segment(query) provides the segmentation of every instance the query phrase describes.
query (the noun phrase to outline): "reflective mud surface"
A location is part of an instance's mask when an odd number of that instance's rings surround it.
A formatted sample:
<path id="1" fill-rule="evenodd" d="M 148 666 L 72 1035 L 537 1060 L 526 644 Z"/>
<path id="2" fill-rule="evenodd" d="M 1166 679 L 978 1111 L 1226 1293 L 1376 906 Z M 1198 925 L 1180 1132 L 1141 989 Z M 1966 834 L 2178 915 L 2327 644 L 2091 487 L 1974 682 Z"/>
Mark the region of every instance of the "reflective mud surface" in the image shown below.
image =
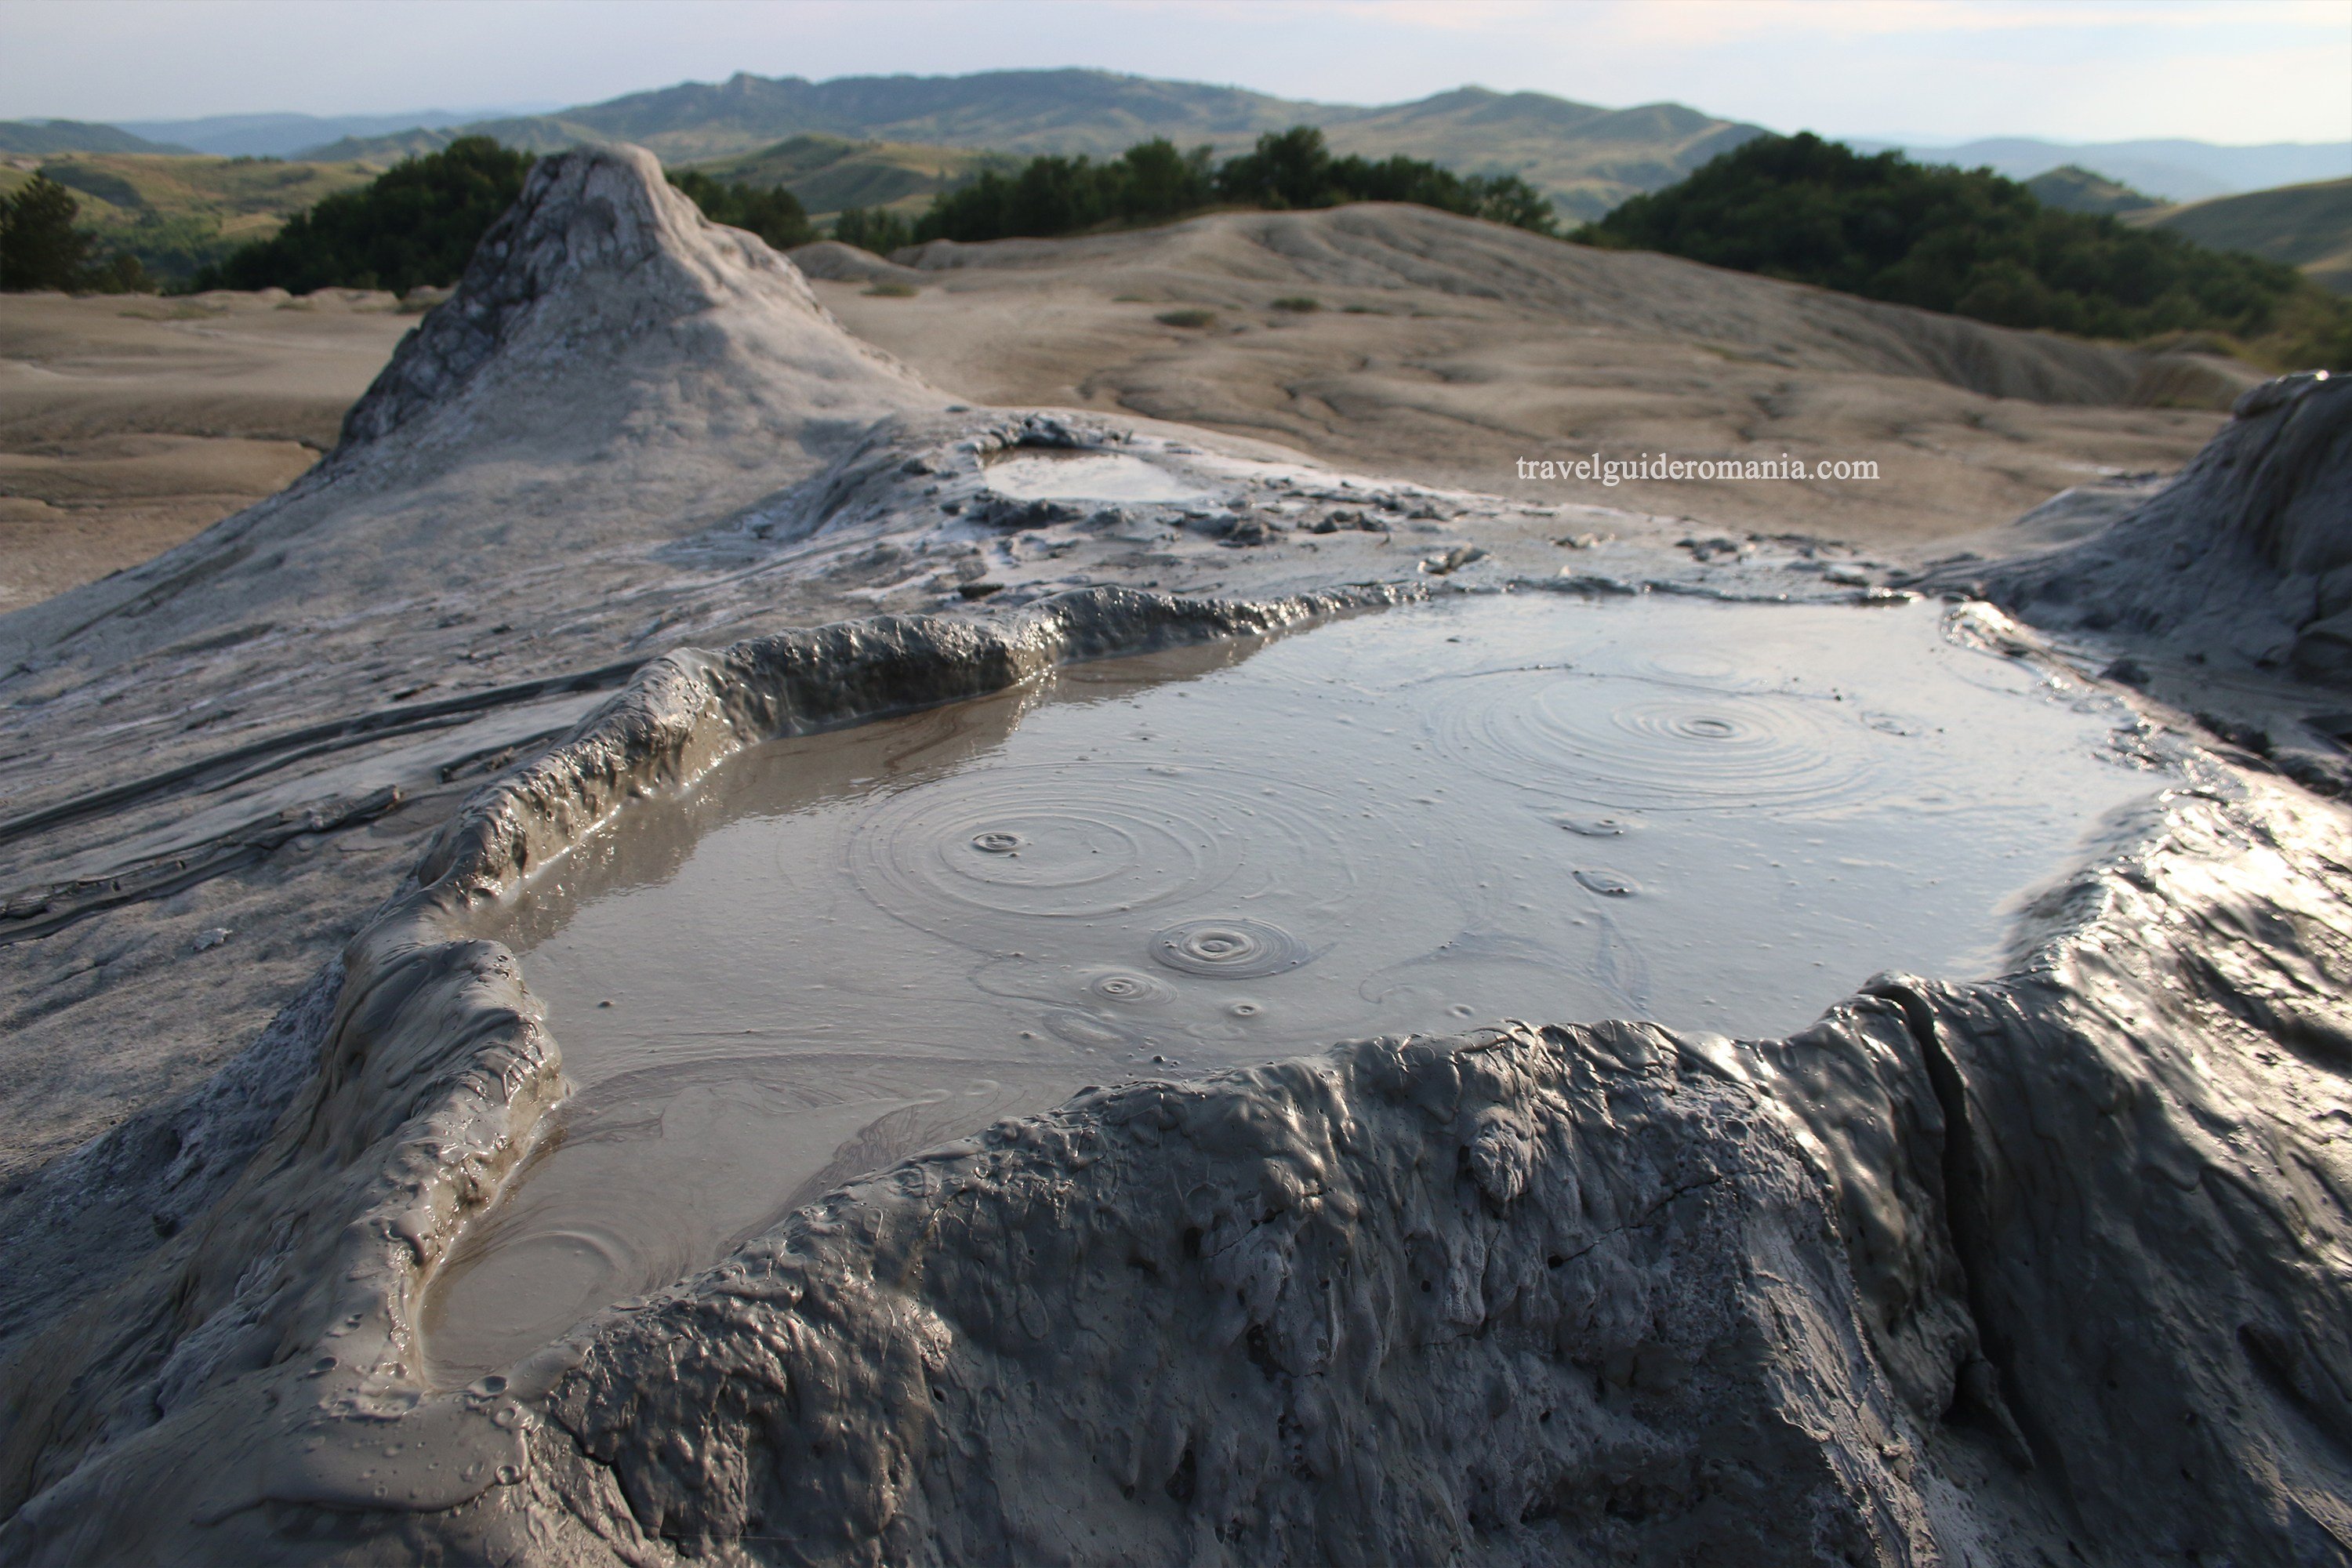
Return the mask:
<path id="1" fill-rule="evenodd" d="M 1138 457 L 1121 453 L 1024 451 L 987 467 L 986 485 L 992 492 L 1017 500 L 1127 501 L 1133 503 L 1181 503 L 1213 500 L 1212 493 L 1196 488 L 1166 468 Z"/>
<path id="2" fill-rule="evenodd" d="M 1199 648 L 1071 668 L 1047 686 L 748 752 L 678 799 L 640 803 L 622 825 L 544 873 L 489 933 L 516 947 L 579 1088 L 542 1149 L 436 1282 L 425 1326 L 439 1375 L 458 1381 L 520 1356 L 604 1304 L 667 1283 L 842 1180 L 1094 1083 L 1266 1059 L 1370 1034 L 1628 1016 L 1751 1036 L 1790 1031 L 1881 968 L 1963 977 L 1992 968 L 2017 897 L 2074 860 L 2100 816 L 2160 784 L 2114 742 L 2120 709 L 2045 687 L 2033 669 L 1945 641 L 1937 608 L 1780 607 L 1649 600 L 1605 605 L 1526 596 L 1440 604 L 1327 625 L 1274 641 Z"/>

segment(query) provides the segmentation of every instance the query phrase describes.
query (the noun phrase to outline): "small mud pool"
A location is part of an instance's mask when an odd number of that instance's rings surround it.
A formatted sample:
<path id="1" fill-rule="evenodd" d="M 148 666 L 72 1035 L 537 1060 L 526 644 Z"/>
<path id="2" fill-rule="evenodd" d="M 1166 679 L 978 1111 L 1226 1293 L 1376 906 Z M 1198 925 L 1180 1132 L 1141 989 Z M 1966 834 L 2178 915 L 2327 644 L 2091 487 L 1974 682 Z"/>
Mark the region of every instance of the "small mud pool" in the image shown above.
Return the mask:
<path id="1" fill-rule="evenodd" d="M 1940 609 L 1743 606 L 1663 599 L 1606 605 L 1528 596 L 1442 603 L 1327 624 L 1286 637 L 1077 666 L 1042 686 L 743 753 L 680 797 L 638 803 L 608 832 L 544 871 L 484 932 L 514 945 L 578 1087 L 538 1152 L 435 1281 L 425 1327 L 438 1376 L 458 1382 L 530 1352 L 593 1310 L 677 1279 L 841 1181 L 1093 1084 L 1274 1058 L 1368 1035 L 1622 1016 L 1754 1037 L 1791 1031 L 1884 968 L 1963 978 L 1994 967 L 2020 896 L 2076 860 L 2100 816 L 2164 784 L 2116 742 L 2123 710 L 1943 637 Z"/>
<path id="2" fill-rule="evenodd" d="M 1212 492 L 1194 487 L 1170 470 L 1138 457 L 1120 453 L 1024 451 L 989 464 L 984 479 L 989 490 L 1013 500 L 1180 504 L 1214 500 Z"/>

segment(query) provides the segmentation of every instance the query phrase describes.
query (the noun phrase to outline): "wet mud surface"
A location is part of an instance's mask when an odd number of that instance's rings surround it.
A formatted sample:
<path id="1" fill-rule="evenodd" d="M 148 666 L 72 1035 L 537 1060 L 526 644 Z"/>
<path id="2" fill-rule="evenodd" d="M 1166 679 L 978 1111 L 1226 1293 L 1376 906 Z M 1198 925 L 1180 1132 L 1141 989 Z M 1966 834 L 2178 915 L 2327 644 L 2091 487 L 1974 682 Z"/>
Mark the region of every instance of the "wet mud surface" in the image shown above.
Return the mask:
<path id="1" fill-rule="evenodd" d="M 2312 689 L 2342 639 L 2347 403 L 2311 376 L 2263 388 L 2189 473 L 2118 520 L 2074 506 L 2032 561 L 1903 574 L 1822 540 L 1341 475 L 1274 448 L 1095 412 L 973 408 L 854 340 L 756 239 L 704 224 L 641 151 L 552 156 L 305 481 L 159 560 L 0 620 L 8 820 L 0 823 L 12 1174 L 0 1189 L 0 1563 L 2334 1563 L 2351 1560 L 2352 910 L 2336 693 Z M 1557 613 L 1593 636 L 1499 657 L 1479 617 Z M 517 1326 L 467 1349 L 462 1307 L 506 1256 Z M 158 1100 L 157 1063 L 219 1072 Z M 2260 681 L 2270 711 L 2203 711 Z"/>
<path id="2" fill-rule="evenodd" d="M 656 1289 L 844 1182 L 1008 1115 L 1045 1111 L 1082 1086 L 1258 1063 L 1364 1036 L 1454 1030 L 1517 1018 L 1640 1016 L 1710 1031 L 1799 1029 L 1866 975 L 1890 967 L 1964 978 L 1994 973 L 2020 895 L 2074 861 L 2099 819 L 2170 782 L 2134 744 L 2136 720 L 2116 701 L 1943 635 L 1943 607 L 1750 606 L 1668 600 L 1601 605 L 1539 595 L 1411 605 L 1291 634 L 1083 665 L 992 698 L 752 750 L 678 796 L 640 803 L 528 885 L 482 931 L 514 947 L 579 1088 L 501 1205 L 460 1245 L 428 1300 L 425 1329 L 437 1376 L 455 1383 L 509 1363 L 614 1300 Z"/>

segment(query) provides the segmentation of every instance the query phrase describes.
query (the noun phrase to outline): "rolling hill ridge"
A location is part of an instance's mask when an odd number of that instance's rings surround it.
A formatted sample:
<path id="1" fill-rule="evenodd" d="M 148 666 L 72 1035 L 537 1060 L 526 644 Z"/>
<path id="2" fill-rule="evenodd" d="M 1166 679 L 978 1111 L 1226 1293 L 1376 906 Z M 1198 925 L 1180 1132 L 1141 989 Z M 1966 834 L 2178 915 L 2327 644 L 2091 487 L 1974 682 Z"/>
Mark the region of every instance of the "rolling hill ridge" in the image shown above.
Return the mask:
<path id="1" fill-rule="evenodd" d="M 1398 106 L 1326 105 L 1238 89 L 1076 69 L 992 72 L 961 77 L 863 77 L 820 82 L 740 74 L 720 84 L 689 83 L 557 112 L 334 142 L 307 153 L 313 160 L 380 162 L 439 148 L 460 134 L 488 134 L 509 145 L 544 153 L 598 141 L 645 144 L 668 163 L 710 164 L 805 134 L 937 148 L 983 148 L 999 153 L 1110 155 L 1153 136 L 1235 153 L 1266 132 L 1305 123 L 1323 129 L 1336 151 L 1381 157 L 1401 153 L 1466 174 L 1516 174 L 1538 188 L 1570 218 L 1597 217 L 1628 196 L 1665 184 L 1761 130 L 1671 103 L 1611 110 L 1535 93 L 1501 93 L 1470 86 Z"/>
<path id="2" fill-rule="evenodd" d="M 2296 267 L 2315 282 L 2337 293 L 2352 294 L 2352 179 L 2340 179 L 2240 194 L 2182 205 L 2127 214 L 2123 221 L 2137 226 L 2165 229 L 2208 247 L 2243 251 Z"/>

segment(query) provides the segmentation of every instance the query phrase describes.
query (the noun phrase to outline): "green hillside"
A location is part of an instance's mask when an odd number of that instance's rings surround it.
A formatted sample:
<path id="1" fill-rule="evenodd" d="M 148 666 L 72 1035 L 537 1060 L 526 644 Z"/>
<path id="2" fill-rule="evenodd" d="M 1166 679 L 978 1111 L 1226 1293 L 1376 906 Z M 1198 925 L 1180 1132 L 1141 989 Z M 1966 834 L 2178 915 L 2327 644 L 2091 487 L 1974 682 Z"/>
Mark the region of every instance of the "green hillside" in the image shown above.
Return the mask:
<path id="1" fill-rule="evenodd" d="M 1190 145 L 1203 142 L 1242 145 L 1267 130 L 1368 112 L 1297 102 L 1244 90 L 1076 69 L 988 72 L 959 77 L 864 77 L 814 83 L 799 78 L 767 79 L 741 73 L 719 84 L 688 83 L 561 111 L 558 118 L 604 135 L 645 144 L 667 159 L 714 156 L 809 132 L 860 139 L 1039 153 L 1109 154 L 1156 134 Z"/>
<path id="2" fill-rule="evenodd" d="M 1865 157 L 1841 144 L 1808 135 L 1757 138 L 1664 190 L 1633 199 L 1576 237 L 1591 244 L 1667 252 L 1710 264 L 2003 325 L 2131 342 L 2178 333 L 2221 333 L 2280 367 L 2344 369 L 2352 359 L 2352 309 L 2323 293 L 2288 266 L 2245 254 L 2206 248 L 2176 233 L 2130 228 L 2113 216 L 2069 213 L 2044 205 L 2023 185 L 1984 170 L 1915 164 L 1894 151 Z"/>
<path id="3" fill-rule="evenodd" d="M 1380 107 L 1314 104 L 1228 88 L 1067 69 L 989 72 L 961 77 L 847 78 L 824 82 L 739 75 L 721 84 L 687 84 L 538 117 L 335 142 L 310 155 L 383 163 L 445 145 L 459 134 L 488 134 L 513 147 L 543 153 L 593 140 L 627 141 L 649 147 L 669 165 L 712 166 L 804 135 L 924 149 L 965 148 L 1015 153 L 1111 157 L 1145 140 L 1164 138 L 1185 149 L 1208 144 L 1221 156 L 1247 151 L 1260 134 L 1302 124 L 1322 129 L 1337 154 L 1423 159 L 1465 175 L 1518 174 L 1573 218 L 1597 217 L 1633 195 L 1664 186 L 1759 131 L 1670 103 L 1612 110 L 1542 95 L 1465 88 L 1407 104 Z M 830 210 L 836 197 L 801 195 L 812 211 Z M 921 195 L 910 186 L 892 202 Z"/>
<path id="4" fill-rule="evenodd" d="M 2352 294 L 2352 179 L 2340 179 L 2247 193 L 2133 216 L 2130 222 L 2173 234 L 2209 247 L 2245 252 L 2295 267 L 2316 284 L 2340 294 Z"/>
<path id="5" fill-rule="evenodd" d="M 2070 164 L 2047 171 L 2022 183 L 2043 205 L 2074 213 L 2120 216 L 2127 213 L 2162 207 L 2165 204 L 2128 185 L 2077 165 Z"/>
<path id="6" fill-rule="evenodd" d="M 1467 87 L 1413 103 L 1365 112 L 1360 118 L 1324 126 L 1335 152 L 1378 157 L 1399 155 L 1427 160 L 1465 174 L 1516 174 L 1551 199 L 1565 218 L 1596 219 L 1634 195 L 1671 184 L 1721 153 L 1761 133 L 1757 127 L 1726 121 L 1670 102 L 1611 111 L 1530 92 L 1506 95 Z"/>
<path id="7" fill-rule="evenodd" d="M 512 150 L 543 154 L 598 142 L 616 140 L 588 126 L 562 119 L 533 116 L 487 120 L 460 126 L 434 129 L 419 128 L 369 137 L 348 137 L 301 151 L 303 160 L 325 163 L 362 163 L 382 171 L 405 159 L 437 153 L 465 136 L 488 136 Z"/>
<path id="8" fill-rule="evenodd" d="M 167 284 L 184 281 L 205 266 L 220 259 L 243 244 L 273 237 L 289 218 L 331 195 L 366 184 L 375 172 L 355 163 L 331 164 L 184 154 L 66 153 L 38 161 L 37 170 L 71 191 L 79 206 L 79 224 L 97 235 L 102 250 L 121 250 L 137 257 L 152 276 Z M 32 170 L 0 166 L 0 195 L 6 195 L 32 177 Z"/>
<path id="9" fill-rule="evenodd" d="M 1021 163 L 1012 155 L 903 142 L 862 142 L 819 132 L 793 137 L 759 151 L 688 166 L 717 181 L 789 190 L 810 214 L 822 217 L 849 208 L 889 208 L 918 213 L 936 194 L 964 184 L 985 170 L 1010 171 Z"/>
<path id="10" fill-rule="evenodd" d="M 152 142 L 110 125 L 54 120 L 43 121 L 0 121 L 0 155 L 15 157 L 39 156 L 78 152 L 171 153 L 185 153 L 190 150 L 174 145 Z"/>

